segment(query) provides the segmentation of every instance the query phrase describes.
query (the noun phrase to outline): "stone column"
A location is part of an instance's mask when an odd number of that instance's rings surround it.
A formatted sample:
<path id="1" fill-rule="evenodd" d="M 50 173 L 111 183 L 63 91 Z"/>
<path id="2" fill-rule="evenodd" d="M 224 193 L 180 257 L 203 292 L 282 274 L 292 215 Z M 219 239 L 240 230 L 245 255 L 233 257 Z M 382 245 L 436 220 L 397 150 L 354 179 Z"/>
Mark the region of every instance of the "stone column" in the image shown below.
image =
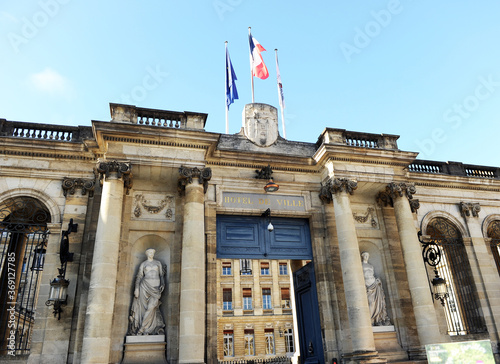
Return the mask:
<path id="1" fill-rule="evenodd" d="M 109 363 L 112 323 L 114 307 L 118 262 L 124 188 L 131 188 L 131 168 L 130 163 L 113 162 L 98 162 L 96 170 L 100 175 L 102 186 L 102 195 L 96 234 L 93 256 L 91 276 L 88 296 L 82 352 L 82 363 Z"/>
<path id="2" fill-rule="evenodd" d="M 422 257 L 422 249 L 418 237 L 412 212 L 419 208 L 419 200 L 413 199 L 413 195 L 416 191 L 414 185 L 409 183 L 396 183 L 392 182 L 386 188 L 384 192 L 379 193 L 377 200 L 385 204 L 393 205 L 404 258 L 413 308 L 416 322 L 419 340 L 422 346 L 428 344 L 442 342 L 435 310 L 424 261 Z"/>
<path id="3" fill-rule="evenodd" d="M 204 194 L 211 176 L 211 168 L 200 169 L 194 168 L 180 167 L 179 191 L 185 194 L 183 224 L 181 267 L 180 318 L 179 347 L 179 363 L 193 364 L 204 363 L 205 333 L 205 240 L 204 217 Z"/>
<path id="4" fill-rule="evenodd" d="M 488 327 L 488 332 L 498 332 L 500 329 L 500 278 L 493 259 L 491 255 L 491 251 L 483 236 L 481 225 L 478 218 L 481 207 L 479 203 L 469 203 L 461 201 L 459 205 L 460 211 L 466 222 L 472 244 L 475 261 L 470 260 L 473 271 L 474 279 L 480 300 L 483 301 L 482 296 L 489 302 L 479 302 L 483 310 L 483 316 Z"/>
<path id="5" fill-rule="evenodd" d="M 328 181 L 320 196 L 325 201 L 333 199 L 342 273 L 352 344 L 354 359 L 358 355 L 362 355 L 367 358 L 377 356 L 371 322 L 371 316 L 369 308 L 359 246 L 355 226 L 353 215 L 350 204 L 349 196 L 357 187 L 357 182 L 343 178 L 336 178 Z"/>

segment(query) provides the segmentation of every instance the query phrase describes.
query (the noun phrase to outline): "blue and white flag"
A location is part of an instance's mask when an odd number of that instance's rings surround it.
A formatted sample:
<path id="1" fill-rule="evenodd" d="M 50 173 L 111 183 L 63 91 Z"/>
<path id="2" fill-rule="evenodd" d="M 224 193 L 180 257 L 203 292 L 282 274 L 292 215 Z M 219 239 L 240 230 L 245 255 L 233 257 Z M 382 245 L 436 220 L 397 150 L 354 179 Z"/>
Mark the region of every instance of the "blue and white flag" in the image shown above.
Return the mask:
<path id="1" fill-rule="evenodd" d="M 237 78 L 234 71 L 227 48 L 226 49 L 226 83 L 225 87 L 226 97 L 226 106 L 228 110 L 231 103 L 232 104 L 236 98 L 238 100 L 238 94 L 235 82 Z"/>

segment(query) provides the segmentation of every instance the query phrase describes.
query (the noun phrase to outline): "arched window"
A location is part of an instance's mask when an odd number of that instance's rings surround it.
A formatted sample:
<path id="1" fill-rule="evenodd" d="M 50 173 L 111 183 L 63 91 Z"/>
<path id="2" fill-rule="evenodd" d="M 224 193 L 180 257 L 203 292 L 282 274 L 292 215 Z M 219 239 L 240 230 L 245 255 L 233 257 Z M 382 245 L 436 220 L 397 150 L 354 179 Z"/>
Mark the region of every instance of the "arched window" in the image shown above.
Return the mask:
<path id="1" fill-rule="evenodd" d="M 459 335 L 486 332 L 486 327 L 480 311 L 478 297 L 473 277 L 465 246 L 460 231 L 447 219 L 440 217 L 436 217 L 428 223 L 426 234 L 428 235 L 439 244 L 442 254 L 441 264 L 437 267 L 439 275 L 446 280 L 449 294 L 449 296 L 445 301 L 445 312 L 448 328 L 449 335 Z"/>
<path id="2" fill-rule="evenodd" d="M 0 355 L 17 355 L 29 353 L 32 330 L 34 323 L 40 279 L 43 268 L 47 236 L 47 225 L 51 220 L 50 215 L 46 207 L 36 199 L 29 197 L 15 197 L 0 204 Z"/>
<path id="3" fill-rule="evenodd" d="M 488 225 L 487 232 L 487 236 L 492 239 L 491 240 L 491 248 L 494 259 L 499 273 L 500 275 L 500 221 L 496 220 L 497 221 L 493 221 Z"/>

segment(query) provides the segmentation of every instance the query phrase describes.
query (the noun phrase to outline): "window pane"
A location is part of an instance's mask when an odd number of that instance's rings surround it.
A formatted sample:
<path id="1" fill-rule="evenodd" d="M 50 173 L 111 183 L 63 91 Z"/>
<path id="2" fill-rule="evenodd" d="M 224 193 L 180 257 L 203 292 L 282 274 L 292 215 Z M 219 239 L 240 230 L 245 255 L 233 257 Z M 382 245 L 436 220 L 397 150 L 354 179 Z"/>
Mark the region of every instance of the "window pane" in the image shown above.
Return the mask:
<path id="1" fill-rule="evenodd" d="M 286 275 L 288 274 L 287 263 L 279 263 L 279 274 L 282 275 Z"/>
<path id="2" fill-rule="evenodd" d="M 274 354 L 274 331 L 268 330 L 266 330 L 265 335 L 266 353 L 267 354 Z"/>

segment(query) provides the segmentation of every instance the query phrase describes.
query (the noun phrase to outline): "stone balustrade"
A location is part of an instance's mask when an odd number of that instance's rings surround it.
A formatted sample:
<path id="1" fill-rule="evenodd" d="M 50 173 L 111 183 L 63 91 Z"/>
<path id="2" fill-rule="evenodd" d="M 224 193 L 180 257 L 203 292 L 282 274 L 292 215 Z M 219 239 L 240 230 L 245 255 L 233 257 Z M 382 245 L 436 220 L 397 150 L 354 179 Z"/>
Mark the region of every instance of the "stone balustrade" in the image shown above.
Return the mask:
<path id="1" fill-rule="evenodd" d="M 496 179 L 500 178 L 500 168 L 496 167 L 481 166 L 464 164 L 459 162 L 442 162 L 423 160 L 415 160 L 408 168 L 410 172 L 442 174 L 446 174 L 456 176 L 485 178 L 492 179 Z"/>
<path id="2" fill-rule="evenodd" d="M 344 129 L 326 128 L 319 138 L 318 143 L 347 145 L 348 146 L 375 149 L 387 149 L 396 150 L 398 149 L 397 142 L 399 136 L 386 134 L 375 134 L 369 133 L 348 131 Z"/>
<path id="3" fill-rule="evenodd" d="M 132 105 L 118 104 L 110 103 L 110 107 L 112 122 L 136 124 L 148 126 L 153 126 L 163 128 L 186 129 L 194 129 L 203 130 L 205 126 L 206 120 L 208 115 L 203 113 L 183 112 L 179 112 L 144 108 L 140 108 Z"/>
<path id="4" fill-rule="evenodd" d="M 49 140 L 67 142 L 81 141 L 82 139 L 93 138 L 91 127 L 77 126 L 54 125 L 9 121 L 0 118 L 0 136 L 34 139 L 43 140 Z"/>

